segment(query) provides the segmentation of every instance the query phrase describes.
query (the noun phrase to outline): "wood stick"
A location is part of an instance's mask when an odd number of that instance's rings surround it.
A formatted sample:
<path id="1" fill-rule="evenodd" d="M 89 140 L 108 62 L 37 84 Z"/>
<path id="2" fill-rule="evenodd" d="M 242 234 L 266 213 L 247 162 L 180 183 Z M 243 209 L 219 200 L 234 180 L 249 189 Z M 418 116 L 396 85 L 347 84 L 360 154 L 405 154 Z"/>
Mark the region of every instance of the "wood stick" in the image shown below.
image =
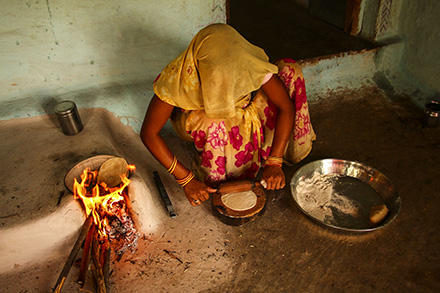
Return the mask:
<path id="1" fill-rule="evenodd" d="M 105 262 L 106 258 L 106 244 L 107 240 L 104 240 L 104 242 L 100 244 L 100 247 L 99 260 L 102 268 L 104 269 Z"/>
<path id="2" fill-rule="evenodd" d="M 105 293 L 106 291 L 105 283 L 103 273 L 102 267 L 100 261 L 100 247 L 97 233 L 95 233 L 92 243 L 92 251 L 93 269 L 95 280 L 96 280 L 97 292 L 101 293 Z"/>
<path id="3" fill-rule="evenodd" d="M 94 223 L 89 230 L 84 243 L 82 258 L 81 265 L 77 282 L 80 284 L 81 288 L 83 288 L 85 283 L 86 278 L 89 265 L 90 261 L 91 247 L 92 240 L 94 236 L 96 226 Z"/>
<path id="4" fill-rule="evenodd" d="M 181 260 L 171 252 L 165 249 L 163 251 L 165 252 L 170 256 L 178 261 L 182 264 L 183 264 L 183 261 Z"/>
<path id="5" fill-rule="evenodd" d="M 21 216 L 17 213 L 13 214 L 5 216 L 1 216 L 0 219 L 8 218 L 18 216 L 18 217 Z"/>
<path id="6" fill-rule="evenodd" d="M 81 247 L 81 246 L 85 239 L 87 235 L 89 230 L 93 223 L 93 218 L 91 214 L 87 217 L 87 218 L 83 225 L 80 233 L 78 238 L 71 251 L 63 268 L 55 285 L 53 292 L 60 292 L 67 276 L 75 260 L 77 254 Z"/>
<path id="7" fill-rule="evenodd" d="M 101 262 L 103 269 L 103 274 L 105 285 L 107 291 L 110 291 L 110 258 L 111 256 L 110 243 L 108 239 L 107 239 L 101 247 Z"/>

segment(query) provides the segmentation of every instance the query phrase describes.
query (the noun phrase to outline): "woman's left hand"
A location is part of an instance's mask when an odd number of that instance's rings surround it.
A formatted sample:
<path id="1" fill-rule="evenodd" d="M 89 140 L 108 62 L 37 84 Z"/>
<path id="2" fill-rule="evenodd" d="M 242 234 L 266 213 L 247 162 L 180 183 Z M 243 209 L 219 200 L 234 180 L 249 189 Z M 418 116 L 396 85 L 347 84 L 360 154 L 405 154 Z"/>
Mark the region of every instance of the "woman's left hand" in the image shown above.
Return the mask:
<path id="1" fill-rule="evenodd" d="M 262 179 L 267 183 L 267 185 L 266 189 L 270 190 L 274 190 L 284 188 L 285 184 L 285 177 L 284 172 L 283 172 L 281 167 L 268 165 L 264 167 L 262 175 Z"/>

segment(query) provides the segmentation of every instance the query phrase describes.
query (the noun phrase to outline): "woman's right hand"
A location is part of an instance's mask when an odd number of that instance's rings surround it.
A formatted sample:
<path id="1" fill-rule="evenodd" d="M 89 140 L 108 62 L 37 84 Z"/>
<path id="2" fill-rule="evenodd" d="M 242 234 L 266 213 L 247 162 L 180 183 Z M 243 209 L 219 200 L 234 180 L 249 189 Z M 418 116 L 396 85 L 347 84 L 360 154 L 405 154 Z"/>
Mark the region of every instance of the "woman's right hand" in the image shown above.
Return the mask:
<path id="1" fill-rule="evenodd" d="M 285 175 L 281 167 L 268 165 L 264 167 L 262 175 L 262 179 L 266 182 L 267 186 L 265 188 L 268 190 L 276 190 L 281 189 L 285 187 Z"/>
<path id="2" fill-rule="evenodd" d="M 184 186 L 184 191 L 186 196 L 188 200 L 192 206 L 200 205 L 203 202 L 209 198 L 210 193 L 213 193 L 217 191 L 217 190 L 208 186 L 204 183 L 194 178 L 188 184 Z"/>

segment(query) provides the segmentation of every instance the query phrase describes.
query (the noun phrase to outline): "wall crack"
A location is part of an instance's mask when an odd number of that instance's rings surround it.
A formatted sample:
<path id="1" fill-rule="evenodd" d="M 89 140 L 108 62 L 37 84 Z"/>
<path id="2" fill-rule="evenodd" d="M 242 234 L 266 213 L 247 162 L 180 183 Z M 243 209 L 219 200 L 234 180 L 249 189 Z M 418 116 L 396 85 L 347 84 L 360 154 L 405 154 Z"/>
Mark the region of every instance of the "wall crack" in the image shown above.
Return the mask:
<path id="1" fill-rule="evenodd" d="M 56 37 L 54 30 L 54 26 L 52 20 L 52 12 L 51 12 L 49 0 L 46 0 L 46 4 L 49 16 L 49 22 L 51 27 L 51 31 L 54 39 L 55 45 L 59 45 L 59 44 Z"/>

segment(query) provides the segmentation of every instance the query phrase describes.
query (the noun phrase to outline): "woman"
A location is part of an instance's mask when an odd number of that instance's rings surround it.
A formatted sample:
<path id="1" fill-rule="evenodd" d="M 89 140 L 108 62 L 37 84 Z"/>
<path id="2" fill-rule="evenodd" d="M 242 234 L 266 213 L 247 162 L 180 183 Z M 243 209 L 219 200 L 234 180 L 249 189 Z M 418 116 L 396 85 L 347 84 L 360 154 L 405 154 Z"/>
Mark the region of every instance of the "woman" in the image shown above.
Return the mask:
<path id="1" fill-rule="evenodd" d="M 191 205 L 196 206 L 209 198 L 209 194 L 216 191 L 213 187 L 217 182 L 255 177 L 259 170 L 263 166 L 262 178 L 267 184 L 268 190 L 279 189 L 285 187 L 285 176 L 282 170 L 283 156 L 286 161 L 297 162 L 304 158 L 311 151 L 311 142 L 316 138 L 310 123 L 303 79 L 301 69 L 293 60 L 284 59 L 278 63 L 278 67 L 270 62 L 263 50 L 249 43 L 231 27 L 225 24 L 214 24 L 203 29 L 195 36 L 186 50 L 173 61 L 167 65 L 154 82 L 154 94 L 147 111 L 141 131 L 141 139 L 153 155 L 176 179 L 182 186 Z M 198 155 L 193 168 L 194 173 L 180 163 L 167 146 L 159 133 L 162 128 L 170 117 L 174 128 L 183 139 L 194 142 Z"/>

